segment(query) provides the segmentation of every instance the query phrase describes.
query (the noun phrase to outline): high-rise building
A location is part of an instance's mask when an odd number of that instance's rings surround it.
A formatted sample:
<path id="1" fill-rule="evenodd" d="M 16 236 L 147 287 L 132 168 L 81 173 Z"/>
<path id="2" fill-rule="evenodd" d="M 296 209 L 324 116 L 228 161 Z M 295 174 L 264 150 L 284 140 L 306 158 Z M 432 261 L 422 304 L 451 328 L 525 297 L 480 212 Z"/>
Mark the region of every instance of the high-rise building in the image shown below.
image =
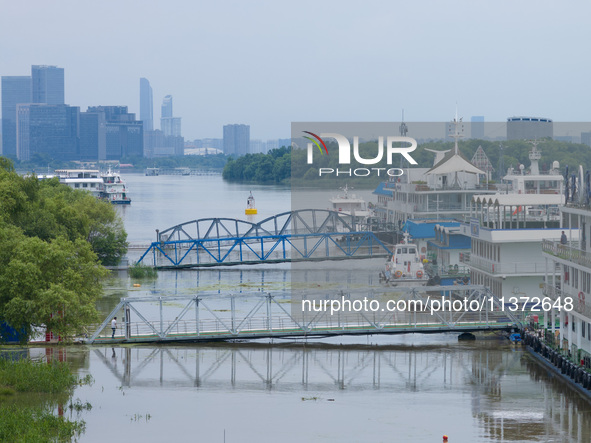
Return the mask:
<path id="1" fill-rule="evenodd" d="M 250 126 L 242 124 L 232 124 L 223 126 L 223 138 L 224 154 L 229 155 L 234 155 L 239 156 L 244 155 L 250 152 Z"/>
<path id="2" fill-rule="evenodd" d="M 553 122 L 551 119 L 534 117 L 512 117 L 507 119 L 507 140 L 531 140 L 545 138 L 553 138 Z"/>
<path id="3" fill-rule="evenodd" d="M 27 76 L 3 76 L 1 80 L 2 100 L 1 108 L 2 112 L 2 155 L 12 159 L 17 159 L 16 125 L 17 119 L 17 105 L 22 104 L 31 103 L 32 99 L 31 84 L 31 77 Z"/>
<path id="4" fill-rule="evenodd" d="M 181 136 L 181 117 L 166 117 L 161 119 L 161 129 L 165 136 L 174 136 L 176 137 Z"/>
<path id="5" fill-rule="evenodd" d="M 166 95 L 163 100 L 163 102 L 161 108 L 161 118 L 164 118 L 173 117 L 173 100 L 171 95 Z"/>
<path id="6" fill-rule="evenodd" d="M 143 123 L 144 132 L 153 130 L 153 95 L 152 88 L 149 82 L 146 78 L 140 78 L 140 119 Z"/>
<path id="7" fill-rule="evenodd" d="M 97 161 L 106 160 L 106 121 L 104 112 L 80 112 L 80 160 L 87 161 Z"/>
<path id="8" fill-rule="evenodd" d="M 61 104 L 43 104 L 31 103 L 17 105 L 17 123 L 16 127 L 17 143 L 17 159 L 24 161 L 28 161 L 36 154 L 63 161 L 79 159 L 79 108 Z"/>
<path id="9" fill-rule="evenodd" d="M 55 66 L 33 65 L 32 68 L 32 103 L 61 104 L 65 104 L 64 95 L 64 69 Z"/>
<path id="10" fill-rule="evenodd" d="M 136 120 L 134 113 L 128 113 L 128 106 L 95 106 L 93 107 L 88 107 L 87 112 L 92 113 L 104 113 L 106 125 L 106 160 L 119 160 L 123 157 L 137 156 L 144 157 L 143 122 Z"/>
<path id="11" fill-rule="evenodd" d="M 471 119 L 471 138 L 476 139 L 484 139 L 484 116 L 472 116 Z"/>
<path id="12" fill-rule="evenodd" d="M 171 136 L 176 137 L 181 137 L 181 117 L 173 117 L 173 99 L 171 95 L 166 95 L 163 100 L 161 110 L 161 130 L 166 138 Z"/>

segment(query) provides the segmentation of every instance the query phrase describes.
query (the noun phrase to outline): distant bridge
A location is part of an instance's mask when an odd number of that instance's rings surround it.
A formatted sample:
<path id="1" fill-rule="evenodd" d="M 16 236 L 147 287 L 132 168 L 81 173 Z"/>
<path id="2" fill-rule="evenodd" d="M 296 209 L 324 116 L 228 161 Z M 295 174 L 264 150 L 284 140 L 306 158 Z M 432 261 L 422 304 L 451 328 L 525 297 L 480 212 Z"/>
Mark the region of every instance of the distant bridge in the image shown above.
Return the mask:
<path id="1" fill-rule="evenodd" d="M 351 215 L 327 210 L 305 209 L 282 213 L 268 218 L 258 223 L 238 219 L 224 218 L 209 218 L 190 221 L 171 227 L 157 234 L 157 241 L 152 243 L 139 259 L 138 264 L 150 260 L 152 266 L 160 268 L 172 268 L 228 266 L 244 264 L 278 263 L 287 262 L 354 259 L 386 257 L 392 254 L 390 248 L 367 226 L 361 224 Z"/>
<path id="2" fill-rule="evenodd" d="M 186 297 L 133 297 L 123 299 L 85 341 L 89 343 L 148 343 L 212 341 L 243 339 L 322 337 L 355 335 L 493 331 L 520 328 L 522 320 L 507 309 L 503 310 L 498 298 L 484 286 L 472 285 L 436 286 L 412 288 L 389 288 L 377 293 L 371 291 L 356 294 L 324 293 L 280 294 L 276 295 L 259 293 L 221 296 L 217 294 Z M 357 312 L 339 311 L 332 314 L 329 309 L 303 309 L 304 301 L 312 303 L 307 306 L 321 307 L 325 300 L 348 300 L 352 303 L 367 298 L 369 306 L 380 306 L 375 310 L 366 309 Z M 109 325 L 113 316 L 124 320 L 112 339 Z M 455 303 L 451 309 L 437 309 L 437 304 L 445 299 Z M 398 302 L 396 310 L 385 309 L 389 299 Z"/>

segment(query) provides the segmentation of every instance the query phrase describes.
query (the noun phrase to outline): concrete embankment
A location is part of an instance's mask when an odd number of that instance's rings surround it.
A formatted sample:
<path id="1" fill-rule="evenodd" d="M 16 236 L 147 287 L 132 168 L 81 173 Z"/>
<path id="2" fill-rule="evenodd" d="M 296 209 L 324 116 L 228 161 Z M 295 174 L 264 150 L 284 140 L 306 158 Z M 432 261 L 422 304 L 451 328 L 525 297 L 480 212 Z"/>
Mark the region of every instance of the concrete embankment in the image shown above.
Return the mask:
<path id="1" fill-rule="evenodd" d="M 575 364 L 559 352 L 549 346 L 541 339 L 536 335 L 528 332 L 524 334 L 524 341 L 528 351 L 542 364 L 565 381 L 572 387 L 584 396 L 591 401 L 591 373 L 586 370 L 583 366 Z"/>

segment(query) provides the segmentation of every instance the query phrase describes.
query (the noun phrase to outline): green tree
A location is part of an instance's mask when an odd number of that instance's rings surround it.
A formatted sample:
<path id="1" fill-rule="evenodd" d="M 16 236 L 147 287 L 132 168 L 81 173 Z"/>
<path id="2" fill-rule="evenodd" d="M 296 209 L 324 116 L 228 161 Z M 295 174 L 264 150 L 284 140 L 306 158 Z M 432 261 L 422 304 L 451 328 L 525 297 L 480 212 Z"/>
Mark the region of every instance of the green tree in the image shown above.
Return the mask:
<path id="1" fill-rule="evenodd" d="M 0 318 L 17 329 L 24 329 L 27 337 L 31 337 L 36 327 L 46 326 L 48 330 L 66 337 L 81 333 L 85 326 L 98 319 L 95 303 L 102 290 L 100 281 L 106 274 L 106 270 L 101 266 L 89 243 L 79 238 L 73 242 L 61 237 L 48 242 L 35 237 L 27 237 L 17 228 L 3 223 L 0 227 L 0 242 L 2 252 L 0 256 Z"/>
<path id="2" fill-rule="evenodd" d="M 36 176 L 22 177 L 14 172 L 11 162 L 0 159 L 0 319 L 18 330 L 25 329 L 24 338 L 31 337 L 36 327 L 45 326 L 48 330 L 65 337 L 80 333 L 84 327 L 97 319 L 96 300 L 102 291 L 101 280 L 107 272 L 101 264 L 109 265 L 117 263 L 126 250 L 126 234 L 122 222 L 110 204 L 98 200 L 87 192 L 77 191 L 60 184 L 58 180 L 38 180 Z"/>

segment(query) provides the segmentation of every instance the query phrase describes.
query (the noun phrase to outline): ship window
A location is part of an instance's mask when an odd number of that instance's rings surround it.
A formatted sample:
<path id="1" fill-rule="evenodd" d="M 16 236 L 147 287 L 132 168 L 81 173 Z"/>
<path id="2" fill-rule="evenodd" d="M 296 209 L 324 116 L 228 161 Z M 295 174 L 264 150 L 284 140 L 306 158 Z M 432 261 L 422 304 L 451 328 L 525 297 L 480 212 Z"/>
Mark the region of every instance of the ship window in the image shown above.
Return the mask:
<path id="1" fill-rule="evenodd" d="M 415 254 L 416 252 L 417 251 L 413 248 L 410 248 L 409 251 L 410 254 Z"/>
<path id="2" fill-rule="evenodd" d="M 402 253 L 405 254 L 407 253 L 407 248 L 402 248 Z"/>
<path id="3" fill-rule="evenodd" d="M 401 254 L 402 253 L 402 249 L 400 248 L 397 249 L 397 254 Z"/>
<path id="4" fill-rule="evenodd" d="M 87 183 L 83 183 L 83 187 L 86 188 L 88 187 L 88 184 Z"/>
<path id="5" fill-rule="evenodd" d="M 79 188 L 80 186 L 79 182 L 78 184 L 77 182 L 75 185 L 75 188 Z"/>

